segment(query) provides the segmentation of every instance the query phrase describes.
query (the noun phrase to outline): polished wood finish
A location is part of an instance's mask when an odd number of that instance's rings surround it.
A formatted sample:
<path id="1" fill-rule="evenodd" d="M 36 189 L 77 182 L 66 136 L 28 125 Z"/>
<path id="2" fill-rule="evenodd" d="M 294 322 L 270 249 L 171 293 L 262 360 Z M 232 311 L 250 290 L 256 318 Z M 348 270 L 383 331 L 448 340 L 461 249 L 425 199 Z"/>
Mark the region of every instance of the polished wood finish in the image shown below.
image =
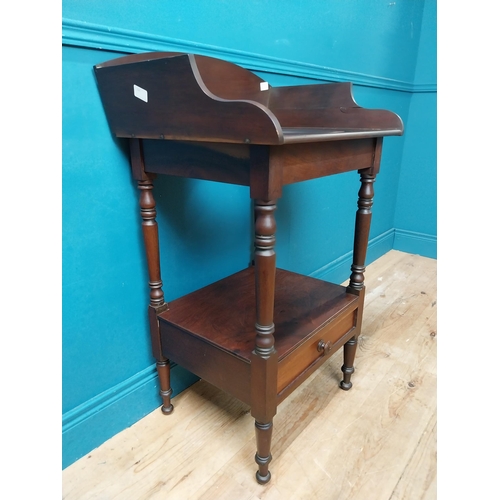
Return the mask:
<path id="1" fill-rule="evenodd" d="M 436 434 L 437 374 L 437 351 L 440 333 L 437 329 L 436 260 L 392 250 L 366 267 L 365 280 L 367 291 L 362 334 L 358 337 L 357 368 L 353 390 L 344 393 L 338 386 L 341 377 L 342 351 L 337 351 L 288 398 L 281 403 L 273 420 L 271 480 L 265 487 L 256 483 L 254 474 L 255 430 L 249 406 L 203 380 L 174 397 L 175 412 L 166 419 L 157 409 L 110 439 L 62 471 L 62 496 L 63 500 L 126 499 L 255 500 L 297 499 L 310 500 L 344 499 L 355 500 L 434 500 L 448 497 L 437 494 Z M 478 394 L 464 391 L 464 405 L 470 405 Z M 463 447 L 461 438 L 457 435 L 457 447 Z M 491 384 L 491 393 L 494 398 L 495 385 Z"/>
<path id="2" fill-rule="evenodd" d="M 351 274 L 349 284 L 349 289 L 354 293 L 361 291 L 364 287 L 364 278 L 366 254 L 367 250 L 372 213 L 371 209 L 373 204 L 374 191 L 373 184 L 375 180 L 375 176 L 369 171 L 360 171 L 362 184 L 359 191 L 358 208 L 356 215 L 353 259 L 353 263 L 351 267 Z"/>
<path id="3" fill-rule="evenodd" d="M 255 267 L 250 267 L 236 274 L 170 302 L 170 308 L 158 315 L 161 326 L 163 353 L 196 374 L 250 404 L 250 366 L 255 345 Z M 277 268 L 274 301 L 274 347 L 277 352 L 278 370 L 275 392 L 279 402 L 325 361 L 327 357 L 349 339 L 356 324 L 356 312 L 359 306 L 359 297 L 348 293 L 344 287 Z M 317 345 L 322 339 L 331 342 L 334 349 L 330 352 L 317 351 Z M 223 363 L 233 376 L 227 377 L 219 369 Z M 186 335 L 190 336 L 187 343 Z"/>
<path id="4" fill-rule="evenodd" d="M 219 281 L 170 302 L 168 309 L 158 315 L 162 327 L 170 325 L 199 338 L 248 363 L 255 344 L 255 267 L 252 266 Z M 279 359 L 283 360 L 293 352 L 296 346 L 315 333 L 324 329 L 326 333 L 332 321 L 352 314 L 359 306 L 359 297 L 348 292 L 346 287 L 277 268 L 275 281 L 274 314 L 275 331 L 273 335 L 275 348 L 279 353 Z M 167 348 L 167 335 L 165 335 L 164 348 Z M 233 305 L 227 308 L 228 301 Z M 223 317 L 224 321 L 216 320 Z"/>
<path id="5" fill-rule="evenodd" d="M 255 422 L 257 483 L 269 483 L 273 421 L 279 405 L 334 353 L 344 345 L 343 389 L 350 389 L 357 341 L 360 336 L 365 292 L 364 273 L 373 199 L 373 183 L 380 167 L 382 136 L 402 135 L 402 123 L 398 116 L 386 110 L 368 110 L 357 105 L 352 96 L 352 85 L 347 83 L 274 88 L 252 73 L 230 63 L 198 55 L 174 53 L 155 53 L 122 57 L 96 66 L 95 71 L 103 103 L 112 132 L 117 136 L 129 138 L 132 172 L 141 192 L 140 205 L 149 276 L 151 337 L 159 374 L 164 413 L 171 413 L 169 371 L 169 358 L 248 404 Z M 165 305 L 159 266 L 158 232 L 154 199 L 152 193 L 154 177 L 159 174 L 188 177 L 248 186 L 254 209 L 254 266 Z M 276 226 L 275 214 L 284 185 L 354 170 L 360 171 L 361 180 L 355 226 L 353 263 L 349 286 L 343 287 L 276 268 L 275 242 Z"/>
<path id="6" fill-rule="evenodd" d="M 164 52 L 126 56 L 100 64 L 95 67 L 99 88 L 110 125 L 114 134 L 119 137 L 182 140 L 202 140 L 212 142 L 254 144 L 279 144 L 326 141 L 402 134 L 402 124 L 398 116 L 386 110 L 372 110 L 361 108 L 352 97 L 352 84 L 344 83 L 274 88 L 255 75 L 233 64 L 205 56 Z M 147 91 L 147 101 L 137 98 L 133 92 L 134 86 Z M 260 83 L 266 83 L 266 90 L 260 90 Z M 153 103 L 153 111 L 148 104 Z"/>
<path id="7" fill-rule="evenodd" d="M 256 157 L 270 157 L 274 170 L 274 176 L 281 175 L 280 184 L 285 185 L 334 174 L 356 170 L 379 167 L 380 157 L 373 154 L 379 148 L 377 140 L 369 138 L 352 141 L 339 141 L 312 143 L 292 144 L 286 146 L 264 147 L 260 148 L 242 144 L 222 144 L 179 141 L 163 141 L 145 140 L 143 144 L 148 172 L 160 174 L 201 179 L 250 186 L 250 173 L 257 175 L 255 164 Z M 255 166 L 250 169 L 251 155 Z"/>
<path id="8" fill-rule="evenodd" d="M 360 170 L 361 186 L 358 195 L 358 209 L 356 214 L 353 259 L 348 289 L 350 293 L 361 295 L 360 306 L 357 311 L 357 320 L 359 325 L 361 325 L 363 312 L 365 291 L 364 280 L 365 265 L 371 219 L 372 214 L 371 210 L 373 203 L 374 191 L 373 184 L 375 179 L 374 168 L 369 169 Z M 340 387 L 344 390 L 349 390 L 352 386 L 351 377 L 354 372 L 354 362 L 357 345 L 357 339 L 360 333 L 360 328 L 358 328 L 353 336 L 344 346 L 344 363 L 341 368 L 344 375 L 343 379 L 340 383 Z M 380 162 L 381 139 L 380 139 L 377 156 Z"/>
<path id="9" fill-rule="evenodd" d="M 130 154 L 133 177 L 138 180 L 138 188 L 140 192 L 140 198 L 139 202 L 142 221 L 142 228 L 147 259 L 148 267 L 150 294 L 150 304 L 148 310 L 150 329 L 151 342 L 153 354 L 156 359 L 156 364 L 160 385 L 160 392 L 163 402 L 161 410 L 164 414 L 172 414 L 173 408 L 170 399 L 172 392 L 170 385 L 170 364 L 168 359 L 164 357 L 161 344 L 159 324 L 157 315 L 168 307 L 164 300 L 163 284 L 161 279 L 158 228 L 156 220 L 156 204 L 152 193 L 154 174 L 147 174 L 144 170 L 144 163 L 141 145 L 138 140 L 130 140 Z"/>
<path id="10" fill-rule="evenodd" d="M 257 451 L 255 457 L 258 468 L 256 479 L 261 485 L 270 481 L 269 463 L 272 459 L 270 451 L 273 424 L 272 420 L 277 410 L 278 353 L 275 348 L 275 332 L 274 315 L 275 297 L 276 255 L 274 249 L 276 225 L 274 214 L 276 203 L 272 198 L 276 191 L 281 189 L 281 183 L 275 178 L 273 169 L 266 169 L 267 161 L 265 150 L 263 159 L 261 154 L 251 162 L 258 167 L 251 170 L 258 175 L 251 176 L 251 195 L 259 193 L 265 199 L 254 199 L 255 218 L 254 261 L 255 302 L 255 342 L 250 361 L 250 391 L 251 413 L 255 420 Z"/>

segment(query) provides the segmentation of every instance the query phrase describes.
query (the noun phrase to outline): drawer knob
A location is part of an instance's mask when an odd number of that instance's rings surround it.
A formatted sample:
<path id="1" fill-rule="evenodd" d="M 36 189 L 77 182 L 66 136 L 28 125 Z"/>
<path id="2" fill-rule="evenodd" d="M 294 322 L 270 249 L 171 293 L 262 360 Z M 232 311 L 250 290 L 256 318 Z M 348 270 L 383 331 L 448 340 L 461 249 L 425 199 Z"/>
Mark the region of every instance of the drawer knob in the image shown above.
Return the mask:
<path id="1" fill-rule="evenodd" d="M 325 342 L 322 338 L 317 345 L 317 350 L 322 353 L 325 354 L 331 350 L 332 348 L 332 343 L 329 341 Z"/>

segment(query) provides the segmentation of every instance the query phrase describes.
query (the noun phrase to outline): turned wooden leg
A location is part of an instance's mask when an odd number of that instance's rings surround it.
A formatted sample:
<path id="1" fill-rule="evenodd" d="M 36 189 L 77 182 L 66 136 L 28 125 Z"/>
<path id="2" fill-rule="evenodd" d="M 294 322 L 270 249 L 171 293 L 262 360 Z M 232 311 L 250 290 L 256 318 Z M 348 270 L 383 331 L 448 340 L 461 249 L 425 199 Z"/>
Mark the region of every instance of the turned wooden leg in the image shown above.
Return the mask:
<path id="1" fill-rule="evenodd" d="M 151 177 L 138 181 L 138 187 L 141 193 L 140 198 L 140 205 L 142 221 L 142 227 L 146 252 L 148 267 L 150 293 L 149 318 L 150 332 L 153 354 L 156 359 L 156 364 L 160 385 L 160 393 L 163 403 L 161 409 L 162 413 L 166 415 L 173 413 L 173 406 L 170 401 L 172 390 L 170 384 L 170 361 L 164 357 L 162 353 L 158 319 L 157 315 L 168 307 L 164 300 L 160 268 L 158 229 L 156 219 L 155 201 L 152 193 L 153 183 Z"/>
<path id="2" fill-rule="evenodd" d="M 373 184 L 375 180 L 375 176 L 371 169 L 368 169 L 359 171 L 360 175 L 361 185 L 358 195 L 358 209 L 356 214 L 353 259 L 349 284 L 347 288 L 349 292 L 359 295 L 359 305 L 357 314 L 355 335 L 349 341 L 344 344 L 344 363 L 341 369 L 343 373 L 343 379 L 340 383 L 340 387 L 344 390 L 349 390 L 352 386 L 351 377 L 354 372 L 354 362 L 357 345 L 357 340 L 361 329 L 365 291 L 364 280 L 365 265 L 371 220 L 374 193 Z"/>
<path id="3" fill-rule="evenodd" d="M 357 343 L 357 337 L 352 337 L 349 341 L 344 344 L 344 363 L 341 369 L 343 373 L 343 379 L 340 383 L 340 387 L 344 390 L 348 390 L 352 387 L 351 376 L 354 372 L 354 360 L 356 351 Z"/>
<path id="4" fill-rule="evenodd" d="M 270 451 L 273 425 L 272 422 L 264 424 L 256 421 L 255 423 L 257 450 L 255 457 L 255 460 L 259 468 L 256 474 L 256 479 L 259 484 L 266 484 L 271 478 L 271 474 L 269 470 L 269 464 L 272 459 Z"/>
<path id="5" fill-rule="evenodd" d="M 173 413 L 173 406 L 170 401 L 172 390 L 170 386 L 170 363 L 168 359 L 164 361 L 157 361 L 156 365 L 160 383 L 160 394 L 162 398 L 163 402 L 161 409 L 162 413 L 166 415 Z"/>
<path id="6" fill-rule="evenodd" d="M 275 328 L 273 323 L 276 264 L 276 258 L 274 250 L 275 234 L 275 225 L 274 213 L 276 206 L 274 201 L 255 200 L 255 277 L 256 303 L 255 346 L 251 359 L 251 412 L 255 420 L 257 451 L 255 458 L 258 468 L 256 475 L 257 483 L 264 484 L 270 481 L 271 475 L 269 468 L 271 457 L 272 420 L 277 411 L 277 353 L 274 347 L 274 332 Z"/>

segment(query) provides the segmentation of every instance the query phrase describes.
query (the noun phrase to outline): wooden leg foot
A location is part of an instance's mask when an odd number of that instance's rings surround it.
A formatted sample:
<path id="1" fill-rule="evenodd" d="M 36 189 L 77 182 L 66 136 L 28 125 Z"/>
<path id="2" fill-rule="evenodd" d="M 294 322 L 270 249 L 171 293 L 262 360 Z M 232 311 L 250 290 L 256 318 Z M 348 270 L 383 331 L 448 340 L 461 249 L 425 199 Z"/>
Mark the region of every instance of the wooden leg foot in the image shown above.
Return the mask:
<path id="1" fill-rule="evenodd" d="M 167 394 L 162 391 L 160 391 L 163 400 L 163 404 L 161 408 L 161 410 L 164 415 L 168 415 L 172 413 L 174 409 L 173 405 L 170 402 L 170 396 L 172 392 L 170 389 Z"/>
<path id="2" fill-rule="evenodd" d="M 358 338 L 354 337 L 344 344 L 344 363 L 341 369 L 343 373 L 343 379 L 340 383 L 340 388 L 344 390 L 348 390 L 352 388 L 351 376 L 355 371 L 353 367 L 357 344 L 357 339 Z"/>
<path id="3" fill-rule="evenodd" d="M 271 473 L 268 471 L 267 475 L 263 477 L 260 474 L 258 470 L 256 473 L 256 479 L 258 483 L 262 485 L 266 484 L 270 481 L 271 477 Z"/>
<path id="4" fill-rule="evenodd" d="M 170 386 L 170 364 L 168 360 L 164 361 L 158 361 L 156 364 L 159 377 L 160 385 L 160 394 L 162 398 L 163 402 L 161 409 L 163 414 L 168 415 L 173 412 L 174 408 L 170 401 L 172 390 Z"/>
<path id="5" fill-rule="evenodd" d="M 346 381 L 347 378 L 351 379 L 350 378 L 351 374 L 354 372 L 354 368 L 352 368 L 348 371 L 349 369 L 345 368 L 345 366 L 342 366 L 341 369 L 344 374 L 344 380 L 341 381 L 339 385 L 340 385 L 340 388 L 347 391 L 347 390 L 351 389 L 352 385 L 352 381 Z"/>
<path id="6" fill-rule="evenodd" d="M 265 424 L 260 423 L 256 421 L 255 423 L 257 446 L 257 452 L 255 456 L 255 460 L 259 468 L 256 474 L 256 479 L 259 484 L 265 484 L 269 482 L 271 478 L 271 474 L 269 470 L 269 463 L 271 462 L 272 458 L 270 451 L 272 432 L 272 422 Z"/>

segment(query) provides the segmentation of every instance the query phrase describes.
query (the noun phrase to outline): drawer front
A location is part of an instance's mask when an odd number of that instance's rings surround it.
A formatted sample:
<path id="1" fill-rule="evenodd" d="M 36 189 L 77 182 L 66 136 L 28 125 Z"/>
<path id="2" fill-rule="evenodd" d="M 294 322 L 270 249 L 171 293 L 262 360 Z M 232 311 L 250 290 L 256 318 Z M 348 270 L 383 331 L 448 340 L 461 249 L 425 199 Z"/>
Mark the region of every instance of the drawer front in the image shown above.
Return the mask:
<path id="1" fill-rule="evenodd" d="M 330 322 L 318 331 L 308 340 L 298 347 L 287 356 L 280 361 L 278 367 L 278 394 L 290 384 L 304 372 L 317 362 L 328 357 L 340 348 L 346 340 L 342 342 L 338 342 L 346 334 L 356 326 L 356 318 L 357 308 L 342 317 Z"/>

